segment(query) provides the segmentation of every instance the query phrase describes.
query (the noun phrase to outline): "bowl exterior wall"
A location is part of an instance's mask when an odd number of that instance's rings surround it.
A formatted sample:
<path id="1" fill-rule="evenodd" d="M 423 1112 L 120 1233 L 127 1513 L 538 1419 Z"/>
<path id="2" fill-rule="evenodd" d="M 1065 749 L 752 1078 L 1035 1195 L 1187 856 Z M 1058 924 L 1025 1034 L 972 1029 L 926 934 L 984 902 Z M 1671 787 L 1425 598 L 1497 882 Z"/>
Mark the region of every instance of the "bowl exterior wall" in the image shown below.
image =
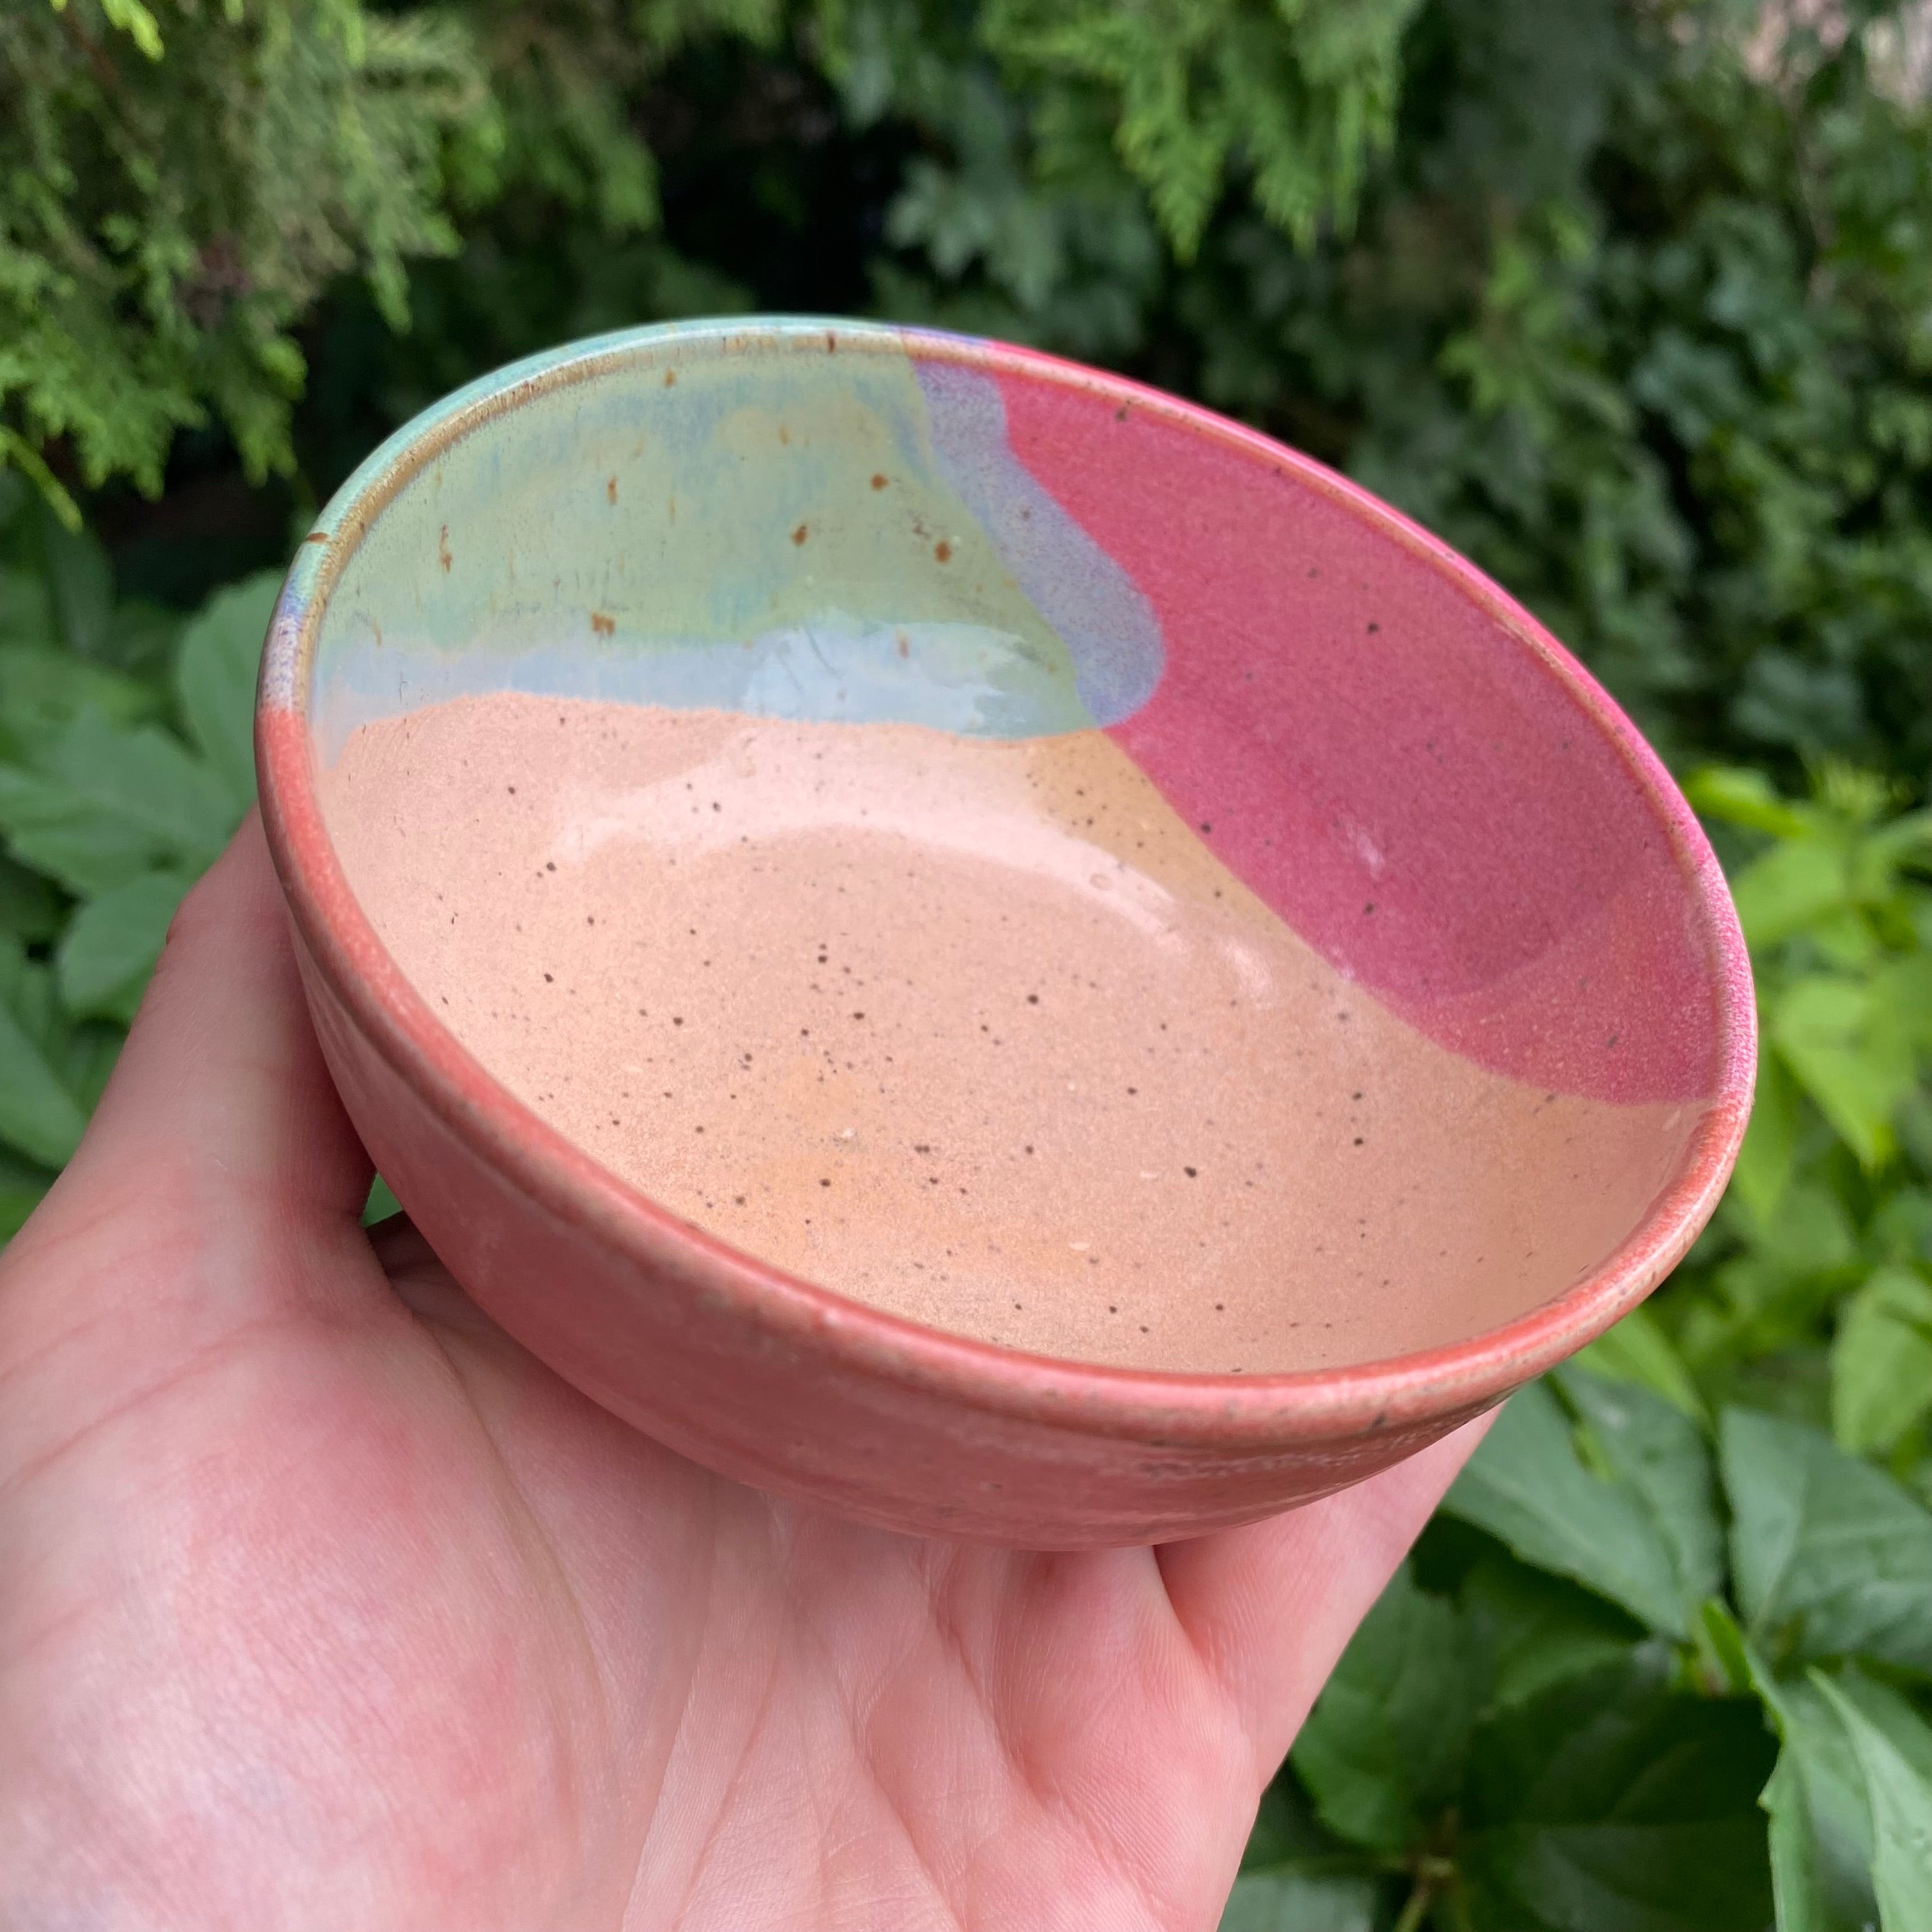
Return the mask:
<path id="1" fill-rule="evenodd" d="M 807 1337 L 764 1329 L 702 1279 L 626 1253 L 582 1217 L 559 1214 L 464 1142 L 388 1063 L 296 937 L 308 1003 L 328 1065 L 356 1130 L 425 1238 L 478 1305 L 565 1380 L 667 1447 L 726 1477 L 891 1531 L 1047 1550 L 1161 1543 L 1253 1521 L 1334 1492 L 1405 1459 L 1490 1405 L 1331 1438 L 1288 1436 L 1273 1445 L 1237 1447 L 1100 1432 L 1078 1416 L 1066 1424 L 964 1402 L 908 1373 L 893 1375 L 841 1346 L 836 1314 Z"/>

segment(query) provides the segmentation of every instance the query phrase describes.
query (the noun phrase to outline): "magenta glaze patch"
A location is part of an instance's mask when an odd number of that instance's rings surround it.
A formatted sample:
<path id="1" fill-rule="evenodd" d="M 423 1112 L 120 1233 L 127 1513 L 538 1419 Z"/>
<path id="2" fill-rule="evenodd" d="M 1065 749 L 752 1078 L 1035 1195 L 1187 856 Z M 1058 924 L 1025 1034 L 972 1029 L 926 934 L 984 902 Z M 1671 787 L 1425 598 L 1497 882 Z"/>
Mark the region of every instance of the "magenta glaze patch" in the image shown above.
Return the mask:
<path id="1" fill-rule="evenodd" d="M 1062 385 L 1004 376 L 1000 382 L 1013 454 L 1102 548 L 1126 564 L 1160 626 L 1166 663 L 1153 697 L 1110 731 L 1234 871 L 1324 955 L 1431 1037 L 1490 1068 L 1555 1089 L 1625 1102 L 1708 1098 L 1718 1080 L 1718 968 L 1671 838 L 1616 744 L 1552 669 L 1428 558 L 1402 554 L 1319 490 L 1156 414 L 1128 410 L 1111 434 L 1096 434 L 1096 400 Z"/>

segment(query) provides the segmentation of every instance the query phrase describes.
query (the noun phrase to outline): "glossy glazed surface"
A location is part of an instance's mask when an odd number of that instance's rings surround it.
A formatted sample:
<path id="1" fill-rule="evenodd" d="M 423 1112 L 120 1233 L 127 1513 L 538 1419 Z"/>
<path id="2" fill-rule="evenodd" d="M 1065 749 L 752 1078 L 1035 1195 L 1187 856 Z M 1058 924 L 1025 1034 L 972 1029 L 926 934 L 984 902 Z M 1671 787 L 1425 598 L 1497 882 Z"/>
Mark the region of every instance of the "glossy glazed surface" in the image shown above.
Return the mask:
<path id="1" fill-rule="evenodd" d="M 1136 1540 L 1256 1515 L 1382 1467 L 1586 1341 L 1654 1285 L 1708 1214 L 1741 1134 L 1754 1055 L 1748 976 L 1720 878 L 1683 802 L 1613 706 L 1530 620 L 1439 546 L 1315 465 L 1172 400 L 1016 350 L 887 330 L 784 323 L 655 330 L 543 358 L 451 400 L 370 460 L 298 556 L 269 642 L 259 736 L 265 803 L 332 1064 L 382 1169 L 466 1286 L 512 1330 L 609 1406 L 715 1466 L 880 1521 L 1042 1544 Z M 1382 1043 L 1340 1092 L 1381 1090 L 1389 1159 L 1358 1206 L 1386 1244 L 1375 1301 L 1316 1247 L 1355 1174 L 1314 1166 L 1322 1079 L 1298 1097 L 1300 1190 L 1270 1196 L 1283 1250 L 1280 1294 L 1247 1306 L 1256 1366 L 1228 1375 L 1201 1297 L 1177 1291 L 1159 1352 L 1083 1365 L 1066 1325 L 1010 1333 L 1010 1348 L 896 1283 L 851 1282 L 878 1306 L 830 1292 L 764 1226 L 701 1232 L 680 1216 L 716 1178 L 682 1162 L 640 1166 L 539 1102 L 540 1069 L 491 1065 L 445 1015 L 383 890 L 346 874 L 322 801 L 353 736 L 420 728 L 427 707 L 501 694 L 733 715 L 766 732 L 927 734 L 955 754 L 1020 760 L 1070 743 L 1162 802 L 1189 877 L 1227 880 L 1318 994 L 1292 1022 L 1311 1044 L 1345 988 Z M 1354 1324 L 1334 1354 L 1301 1354 L 1292 1309 L 1322 1304 Z M 1560 1134 L 1621 1124 L 1566 1168 Z M 513 844 L 503 820 L 473 828 L 472 854 Z M 1459 1112 L 1488 1122 L 1474 1142 L 1443 1131 Z M 1398 1194 L 1437 1194 L 1405 1224 Z M 892 945 L 856 928 L 878 970 Z"/>
<path id="2" fill-rule="evenodd" d="M 360 727 L 321 780 L 325 814 L 352 890 L 408 979 L 484 1066 L 566 1138 L 667 1208 L 764 1262 L 916 1322 L 1046 1354 L 1125 1365 L 1239 1374 L 1312 1369 L 1396 1355 L 1496 1324 L 1566 1288 L 1634 1228 L 1678 1160 L 1699 1110 L 1673 1101 L 1626 1103 L 1528 1087 L 1434 1042 L 1343 976 L 1234 877 L 1118 745 L 1097 730 L 998 741 L 903 724 L 828 723 L 505 693 L 453 700 Z"/>

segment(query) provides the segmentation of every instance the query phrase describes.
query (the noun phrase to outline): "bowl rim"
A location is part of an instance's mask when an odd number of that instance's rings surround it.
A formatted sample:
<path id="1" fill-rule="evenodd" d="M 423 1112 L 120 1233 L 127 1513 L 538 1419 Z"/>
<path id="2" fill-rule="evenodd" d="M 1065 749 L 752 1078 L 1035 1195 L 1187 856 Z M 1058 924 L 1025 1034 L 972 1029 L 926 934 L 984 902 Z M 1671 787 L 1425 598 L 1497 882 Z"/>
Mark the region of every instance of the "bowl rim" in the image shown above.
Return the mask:
<path id="1" fill-rule="evenodd" d="M 382 1058 L 460 1142 L 550 1213 L 578 1224 L 649 1274 L 721 1304 L 742 1323 L 808 1354 L 829 1352 L 886 1380 L 982 1411 L 1121 1439 L 1255 1453 L 1477 1413 L 1592 1341 L 1641 1301 L 1680 1260 L 1714 1208 L 1736 1157 L 1749 1114 L 1756 1058 L 1756 1011 L 1747 950 L 1721 869 L 1691 809 L 1654 752 L 1601 686 L 1536 620 L 1474 566 L 1403 514 L 1323 464 L 1197 404 L 1036 350 L 944 332 L 834 318 L 760 316 L 644 326 L 579 341 L 506 365 L 453 392 L 392 434 L 338 489 L 296 550 L 268 629 L 256 709 L 256 760 L 264 826 L 296 931 L 318 973 Z M 320 811 L 307 704 L 309 666 L 329 595 L 362 538 L 402 486 L 458 441 L 538 395 L 632 368 L 654 370 L 679 352 L 822 349 L 826 352 L 905 353 L 1067 388 L 1147 413 L 1292 478 L 1437 572 L 1568 688 L 1622 758 L 1666 832 L 1712 950 L 1720 1040 L 1718 1086 L 1669 1181 L 1627 1239 L 1576 1283 L 1508 1322 L 1427 1350 L 1332 1368 L 1238 1375 L 1126 1367 L 1039 1355 L 923 1326 L 784 1272 L 693 1226 L 604 1168 L 515 1097 L 447 1030 L 388 955 L 350 889 Z"/>

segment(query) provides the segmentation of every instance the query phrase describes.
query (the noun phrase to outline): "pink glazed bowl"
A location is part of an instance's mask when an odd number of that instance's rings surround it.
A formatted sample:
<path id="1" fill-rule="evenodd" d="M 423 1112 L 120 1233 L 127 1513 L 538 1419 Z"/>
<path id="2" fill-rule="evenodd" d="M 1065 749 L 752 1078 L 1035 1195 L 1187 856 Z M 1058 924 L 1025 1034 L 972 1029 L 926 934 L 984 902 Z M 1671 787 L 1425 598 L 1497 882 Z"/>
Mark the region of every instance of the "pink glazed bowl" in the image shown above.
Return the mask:
<path id="1" fill-rule="evenodd" d="M 502 371 L 447 399 L 391 438 L 341 490 L 297 553 L 268 636 L 256 730 L 262 802 L 317 1032 L 348 1110 L 384 1177 L 458 1280 L 508 1331 L 592 1398 L 679 1452 L 730 1477 L 890 1528 L 1042 1549 L 1153 1543 L 1240 1524 L 1328 1494 L 1407 1457 L 1584 1346 L 1639 1304 L 1682 1257 L 1720 1195 L 1745 1126 L 1755 1064 L 1754 1001 L 1745 952 L 1720 870 L 1689 808 L 1633 727 L 1574 659 L 1491 582 L 1414 524 L 1318 464 L 1208 412 L 1113 377 L 994 343 L 874 326 L 768 319 L 649 328 L 572 346 Z M 770 694 L 719 698 L 718 678 L 766 650 L 748 612 L 788 610 L 811 638 L 818 598 L 860 652 L 959 584 L 956 638 L 989 597 L 1048 642 L 975 686 L 969 728 L 1003 736 L 1103 731 L 1244 885 L 1432 1067 L 1454 1055 L 1526 1097 L 1484 1183 L 1561 1270 L 1550 1279 L 1499 1250 L 1444 1280 L 1432 1242 L 1378 1284 L 1400 1352 L 1293 1372 L 1200 1373 L 1055 1359 L 918 1324 L 781 1271 L 684 1222 L 565 1138 L 470 1054 L 400 970 L 358 898 L 331 836 L 323 776 L 358 726 L 461 694 L 500 691 L 771 710 Z M 851 483 L 881 449 L 992 564 L 976 592 L 908 550 L 889 490 Z M 1618 1156 L 1552 1186 L 1534 1105 L 1611 1122 Z M 932 723 L 958 691 L 841 678 L 829 702 Z M 809 423 L 809 461 L 751 449 L 747 423 Z M 794 538 L 812 518 L 846 544 L 838 581 Z M 666 486 L 694 509 L 674 534 L 659 514 Z M 1414 1109 L 1430 1107 L 1427 1082 L 1395 1066 Z"/>

